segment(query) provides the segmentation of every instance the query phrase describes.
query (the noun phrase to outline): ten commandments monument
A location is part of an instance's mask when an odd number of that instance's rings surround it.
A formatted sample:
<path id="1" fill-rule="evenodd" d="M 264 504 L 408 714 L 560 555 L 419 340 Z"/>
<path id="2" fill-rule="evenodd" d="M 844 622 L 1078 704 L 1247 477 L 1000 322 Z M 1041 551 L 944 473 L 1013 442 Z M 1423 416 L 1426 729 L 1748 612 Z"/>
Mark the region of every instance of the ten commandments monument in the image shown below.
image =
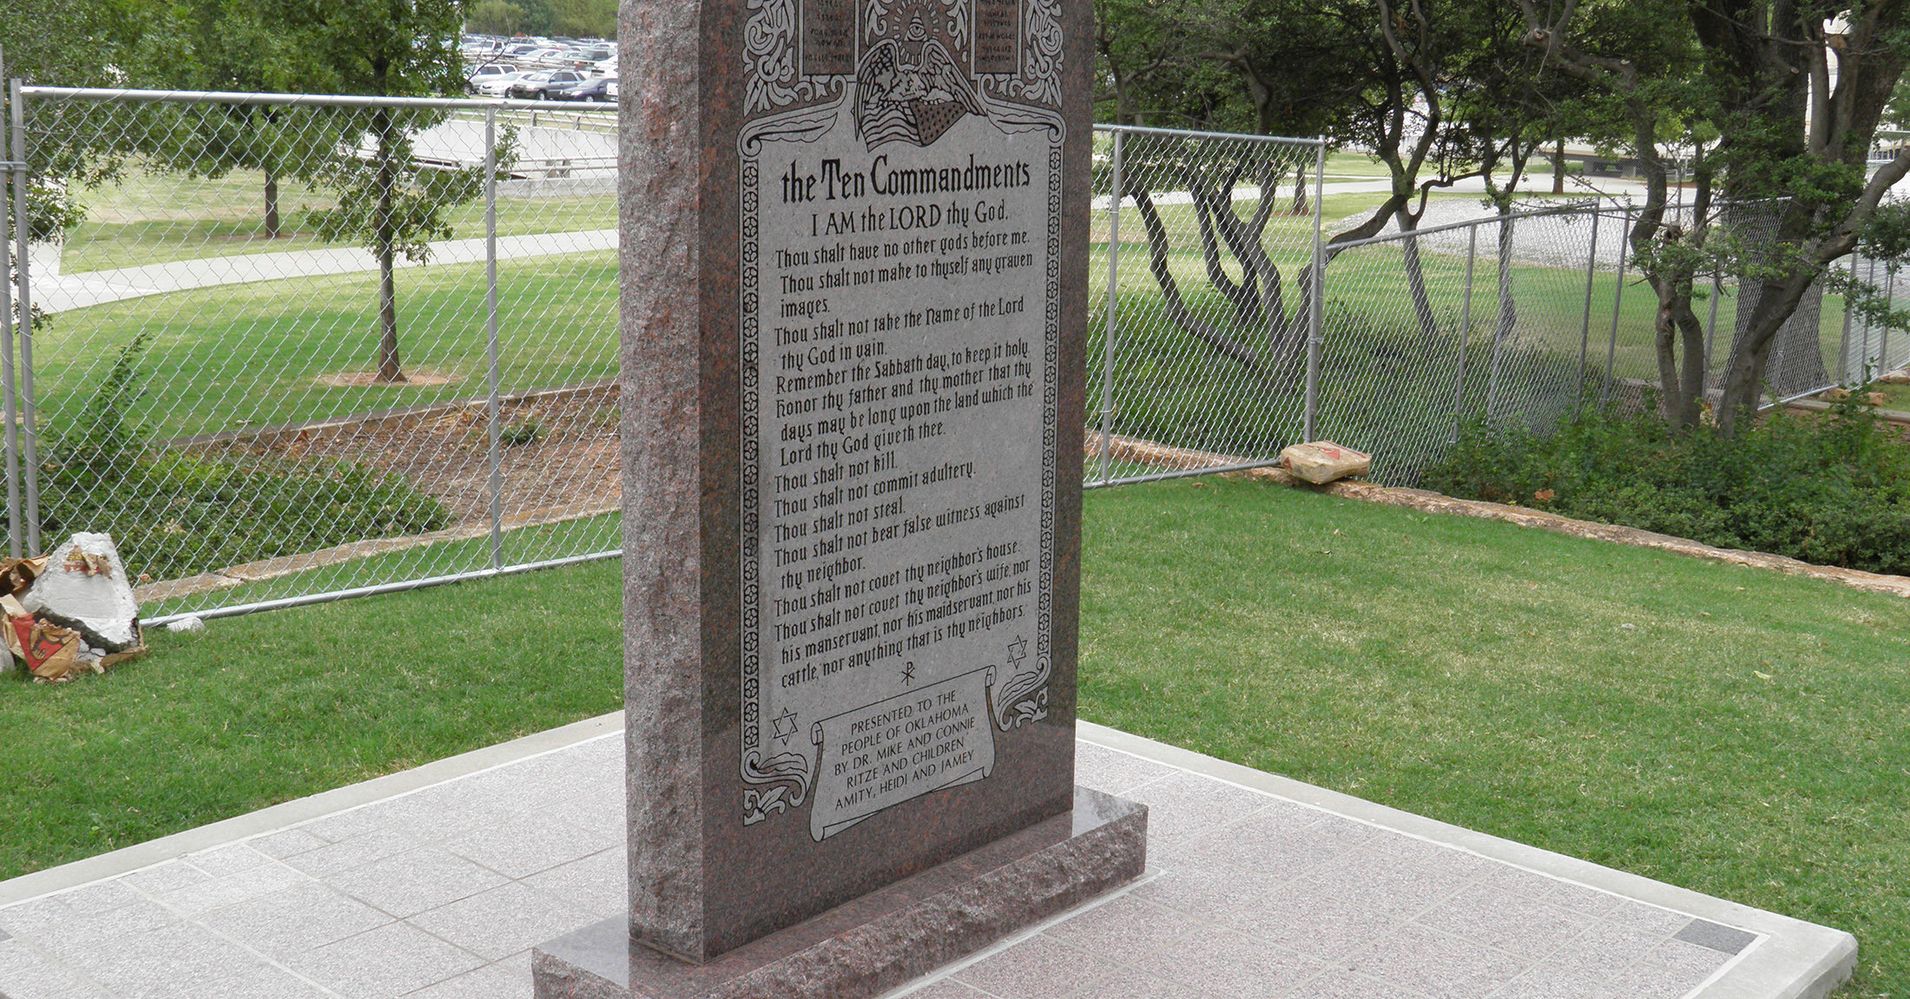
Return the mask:
<path id="1" fill-rule="evenodd" d="M 1141 873 L 1145 810 L 1072 785 L 1088 169 L 1088 0 L 624 0 L 622 155 L 624 491 L 630 915 L 551 942 L 535 958 L 538 996 L 871 996 Z"/>

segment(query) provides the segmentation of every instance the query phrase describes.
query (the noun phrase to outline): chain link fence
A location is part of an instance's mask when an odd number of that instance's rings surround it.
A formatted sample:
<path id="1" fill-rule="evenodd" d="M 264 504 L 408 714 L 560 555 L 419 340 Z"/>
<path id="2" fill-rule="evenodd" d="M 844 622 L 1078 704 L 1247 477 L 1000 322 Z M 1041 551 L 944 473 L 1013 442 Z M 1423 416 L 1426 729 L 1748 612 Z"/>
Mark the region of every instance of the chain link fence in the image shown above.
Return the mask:
<path id="1" fill-rule="evenodd" d="M 1318 327 L 1315 296 L 1321 234 L 1324 145 L 1318 141 L 1104 126 L 1097 130 L 1093 188 L 1095 193 L 1087 384 L 1086 474 L 1090 485 L 1105 485 L 1266 463 L 1285 446 L 1308 435 L 1308 345 Z"/>
<path id="2" fill-rule="evenodd" d="M 9 510 L 15 547 L 37 550 L 79 529 L 112 533 L 150 616 L 158 618 L 479 575 L 618 552 L 616 132 L 615 108 L 255 95 L 114 93 L 28 88 L 15 97 L 16 143 L 41 202 L 69 208 L 80 220 L 55 238 L 29 242 L 25 295 L 41 317 L 16 392 L 32 413 L 22 422 L 20 498 Z"/>
<path id="3" fill-rule="evenodd" d="M 614 107 L 438 100 L 67 90 L 13 86 L 8 101 L 9 220 L 17 282 L 0 284 L 36 321 L 0 327 L 0 404 L 6 405 L 7 521 L 14 551 L 38 551 L 81 529 L 114 534 L 151 620 L 279 606 L 618 555 L 619 523 L 616 123 Z M 1541 430 L 1590 398 L 1638 401 L 1656 380 L 1652 298 L 1627 255 L 1628 210 L 1610 202 L 1542 204 L 1499 215 L 1471 195 L 1435 200 L 1415 230 L 1333 243 L 1385 180 L 1337 174 L 1321 141 L 1099 126 L 1095 131 L 1085 440 L 1087 485 L 1098 486 L 1268 464 L 1290 443 L 1322 437 L 1376 453 L 1376 479 L 1409 484 L 1447 451 L 1466 420 L 1517 421 Z M 1781 338 L 1770 368 L 1779 395 L 1803 395 L 1910 362 L 1910 336 L 1844 310 L 1839 295 L 1814 292 Z M 1730 275 L 1701 277 L 1714 382 L 1751 307 Z M 1773 214 L 1747 209 L 1726 220 L 1738 237 L 1754 241 Z M 1897 282 L 1881 263 L 1848 264 L 1894 298 Z"/>
<path id="4" fill-rule="evenodd" d="M 1244 268 L 1213 241 L 1199 214 L 1142 228 L 1141 247 L 1117 247 L 1124 263 L 1093 272 L 1110 321 L 1090 343 L 1090 382 L 1102 368 L 1104 411 L 1089 413 L 1090 485 L 1271 463 L 1284 445 L 1324 438 L 1375 454 L 1374 479 L 1409 486 L 1447 453 L 1467 422 L 1517 423 L 1542 433 L 1587 403 L 1643 406 L 1658 386 L 1654 298 L 1628 243 L 1638 210 L 1621 200 L 1518 201 L 1502 212 L 1474 194 L 1434 200 L 1408 232 L 1395 222 L 1371 238 L 1320 244 L 1320 296 L 1297 233 L 1266 235 L 1268 253 L 1286 255 L 1288 285 L 1301 300 L 1286 325 L 1236 306 Z M 1850 309 L 1820 281 L 1776 337 L 1765 376 L 1769 398 L 1788 402 L 1839 385 L 1856 385 L 1910 362 L 1910 337 Z M 1182 137 L 1174 145 L 1199 147 L 1156 168 L 1170 189 L 1189 193 L 1097 200 L 1097 231 L 1129 231 L 1148 216 L 1145 198 L 1200 202 L 1190 188 L 1206 175 L 1236 176 L 1244 140 Z M 1701 271 L 1694 305 L 1704 329 L 1707 387 L 1714 395 L 1756 305 L 1756 283 L 1727 272 Z M 1723 207 L 1711 220 L 1711 238 L 1749 248 L 1775 244 L 1776 211 L 1764 204 Z M 1880 264 L 1845 261 L 1894 303 L 1896 284 Z M 1353 186 L 1332 178 L 1314 196 L 1318 204 Z M 1679 204 L 1666 221 L 1692 230 L 1692 208 Z M 1250 216 L 1255 190 L 1235 193 L 1238 216 Z M 1361 221 L 1363 214 L 1320 225 L 1328 233 Z M 1296 346 L 1310 308 L 1318 308 L 1305 335 L 1311 351 Z M 1095 451 L 1117 458 L 1096 467 Z"/>

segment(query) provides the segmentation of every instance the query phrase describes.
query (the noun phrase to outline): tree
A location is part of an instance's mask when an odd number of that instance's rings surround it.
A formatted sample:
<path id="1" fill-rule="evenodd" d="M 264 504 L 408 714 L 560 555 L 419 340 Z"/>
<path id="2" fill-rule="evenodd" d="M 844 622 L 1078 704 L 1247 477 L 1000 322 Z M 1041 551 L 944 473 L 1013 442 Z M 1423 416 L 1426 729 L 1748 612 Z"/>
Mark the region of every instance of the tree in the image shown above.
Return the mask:
<path id="1" fill-rule="evenodd" d="M 144 85 L 171 89 L 252 92 L 283 90 L 308 73 L 296 65 L 305 54 L 264 18 L 262 8 L 249 0 L 130 0 L 146 27 L 125 58 Z M 269 240 L 283 234 L 278 190 L 282 178 L 312 168 L 308 165 L 328 154 L 324 130 L 302 127 L 309 115 L 292 115 L 273 105 L 229 104 L 164 107 L 164 121 L 154 120 L 142 144 L 153 162 L 194 176 L 221 177 L 233 170 L 258 170 L 262 175 L 262 230 Z"/>
<path id="2" fill-rule="evenodd" d="M 382 106 L 333 115 L 337 147 L 348 153 L 325 160 L 315 178 L 337 193 L 337 207 L 310 213 L 322 239 L 361 241 L 375 256 L 379 271 L 379 329 L 375 379 L 384 383 L 406 382 L 401 361 L 395 279 L 396 258 L 427 260 L 430 239 L 450 234 L 444 211 L 482 191 L 481 171 L 424 171 L 412 159 L 412 136 L 443 119 L 442 112 Z M 295 0 L 271 0 L 264 8 L 285 34 L 287 44 L 300 47 L 310 58 L 299 67 L 305 89 L 321 92 L 402 96 L 431 96 L 460 92 L 463 80 L 457 39 L 465 18 L 462 0 L 410 0 L 404 4 L 375 0 L 333 0 L 318 5 Z"/>
<path id="3" fill-rule="evenodd" d="M 1417 228 L 1432 192 L 1529 156 L 1535 124 L 1547 114 L 1530 87 L 1537 60 L 1522 44 L 1523 25 L 1516 10 L 1485 0 L 1099 0 L 1102 80 L 1119 121 L 1182 121 L 1208 128 L 1245 128 L 1269 134 L 1327 133 L 1335 144 L 1365 148 L 1389 169 L 1390 191 L 1374 212 L 1328 240 L 1329 260 L 1346 244 L 1375 235 L 1390 223 L 1409 233 Z M 1279 274 L 1261 247 L 1274 181 L 1267 158 L 1196 154 L 1191 148 L 1167 152 L 1123 174 L 1125 196 L 1134 200 L 1149 239 L 1151 269 L 1164 294 L 1167 313 L 1183 330 L 1234 362 L 1265 372 L 1285 368 L 1298 351 L 1313 292 L 1310 271 L 1300 272 L 1300 295 L 1284 295 Z M 1233 305 L 1232 327 L 1204 321 L 1186 304 L 1167 262 L 1167 232 L 1147 185 L 1174 182 L 1192 196 L 1209 284 Z M 1438 330 L 1413 237 L 1403 241 L 1405 276 L 1418 325 L 1428 338 Z M 1233 208 L 1235 184 L 1256 181 L 1263 192 L 1256 210 L 1243 219 Z"/>
<path id="4" fill-rule="evenodd" d="M 1903 76 L 1910 49 L 1910 1 L 1874 0 L 1859 6 L 1800 0 L 1520 0 L 1529 45 L 1543 54 L 1547 67 L 1588 84 L 1590 117 L 1602 119 L 1640 165 L 1648 189 L 1629 243 L 1659 301 L 1656 339 L 1662 412 L 1675 427 L 1698 424 L 1706 396 L 1707 352 L 1692 303 L 1696 274 L 1709 266 L 1738 272 L 1746 308 L 1719 386 L 1717 422 L 1728 434 L 1741 425 L 1766 391 L 1767 367 L 1780 335 L 1812 289 L 1827 277 L 1866 297 L 1850 276 L 1832 272 L 1833 263 L 1862 246 L 1893 257 L 1910 248 L 1910 207 L 1883 202 L 1889 188 L 1910 173 L 1910 156 L 1899 155 L 1872 175 L 1866 156 Z M 1693 150 L 1694 208 L 1688 217 L 1670 210 L 1667 193 L 1672 145 Z M 1765 206 L 1763 231 L 1748 239 L 1729 224 L 1748 205 Z"/>
<path id="5" fill-rule="evenodd" d="M 479 0 L 471 9 L 466 25 L 469 30 L 480 33 L 510 36 L 523 29 L 525 22 L 525 13 L 523 8 L 510 0 Z"/>
<path id="6" fill-rule="evenodd" d="M 617 0 L 549 0 L 552 16 L 551 32 L 559 35 L 581 37 L 613 37 L 616 31 Z"/>
<path id="7" fill-rule="evenodd" d="M 1166 314 L 1179 328 L 1221 356 L 1269 380 L 1289 373 L 1303 343 L 1309 276 L 1301 274 L 1301 295 L 1288 295 L 1285 279 L 1264 246 L 1264 235 L 1277 207 L 1279 181 L 1294 173 L 1296 197 L 1304 190 L 1304 173 L 1315 155 L 1310 149 L 1259 143 L 1204 144 L 1151 135 L 1125 141 L 1121 196 L 1136 204 L 1147 240 L 1150 271 L 1162 292 Z M 1121 123 L 1161 123 L 1279 135 L 1316 130 L 1331 99 L 1307 100 L 1300 91 L 1330 77 L 1323 68 L 1333 57 L 1321 33 L 1293 24 L 1283 31 L 1272 27 L 1282 16 L 1305 17 L 1305 6 L 1291 0 L 1237 0 L 1220 4 L 1191 0 L 1101 0 L 1097 44 L 1103 61 L 1104 104 Z M 1198 230 L 1206 283 L 1230 305 L 1228 321 L 1214 321 L 1190 305 L 1170 264 L 1170 235 L 1154 196 L 1160 188 L 1187 193 Z M 1235 207 L 1242 182 L 1259 186 L 1253 209 L 1243 216 Z"/>
<path id="8" fill-rule="evenodd" d="M 35 84 L 81 86 L 123 85 L 126 79 L 115 63 L 129 41 L 129 20 L 116 0 L 11 0 L 0 16 L 0 54 L 5 57 L 5 78 L 19 78 Z M 99 180 L 117 170 L 124 151 L 119 145 L 120 137 L 98 129 L 73 128 L 71 122 L 57 122 L 37 135 L 33 151 L 34 176 L 26 192 L 29 240 L 54 240 L 84 219 L 84 209 L 72 198 L 73 181 Z M 12 213 L 5 213 L 3 257 L 8 261 L 6 279 L 13 280 L 15 233 Z M 15 314 L 15 320 L 41 329 L 47 317 L 36 307 L 31 315 Z M 4 91 L 0 91 L 0 112 L 6 112 Z"/>
<path id="9" fill-rule="evenodd" d="M 114 0 L 10 0 L 0 11 L 0 46 L 4 46 L 6 76 L 20 78 L 32 84 L 70 86 L 113 85 L 122 79 L 115 69 L 115 56 L 126 42 L 129 29 L 122 4 Z"/>

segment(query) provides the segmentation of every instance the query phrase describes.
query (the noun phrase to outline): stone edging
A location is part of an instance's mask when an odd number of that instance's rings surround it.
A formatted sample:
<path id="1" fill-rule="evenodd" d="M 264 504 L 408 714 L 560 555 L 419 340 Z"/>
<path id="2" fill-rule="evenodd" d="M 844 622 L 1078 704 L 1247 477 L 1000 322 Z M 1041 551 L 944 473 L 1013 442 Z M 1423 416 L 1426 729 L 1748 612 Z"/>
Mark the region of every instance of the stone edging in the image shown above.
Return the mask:
<path id="1" fill-rule="evenodd" d="M 1484 501 L 1458 499 L 1426 490 L 1384 486 L 1364 481 L 1346 480 L 1319 487 L 1299 481 L 1281 468 L 1272 466 L 1222 474 L 1275 482 L 1335 496 L 1427 512 L 1495 520 L 1572 536 L 1670 552 L 1683 555 L 1824 580 L 1866 591 L 1910 598 L 1910 578 L 1814 564 L 1783 556 L 1717 547 L 1686 539 L 1619 525 L 1580 520 L 1540 510 Z M 1142 440 L 1114 437 L 1110 451 L 1121 459 L 1176 469 L 1239 464 L 1247 459 L 1169 447 Z"/>

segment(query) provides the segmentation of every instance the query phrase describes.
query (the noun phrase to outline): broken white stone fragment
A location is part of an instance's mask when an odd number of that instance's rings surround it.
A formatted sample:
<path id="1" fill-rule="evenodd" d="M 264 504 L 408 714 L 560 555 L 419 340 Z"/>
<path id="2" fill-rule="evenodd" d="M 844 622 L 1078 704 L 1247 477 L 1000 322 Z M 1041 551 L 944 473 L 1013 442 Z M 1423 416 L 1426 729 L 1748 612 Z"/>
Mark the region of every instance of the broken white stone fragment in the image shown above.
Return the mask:
<path id="1" fill-rule="evenodd" d="M 31 586 L 21 601 L 26 610 L 54 623 L 78 630 L 89 645 L 111 652 L 123 651 L 138 645 L 138 605 L 119 555 L 110 535 L 79 532 L 53 551 L 45 571 Z"/>

